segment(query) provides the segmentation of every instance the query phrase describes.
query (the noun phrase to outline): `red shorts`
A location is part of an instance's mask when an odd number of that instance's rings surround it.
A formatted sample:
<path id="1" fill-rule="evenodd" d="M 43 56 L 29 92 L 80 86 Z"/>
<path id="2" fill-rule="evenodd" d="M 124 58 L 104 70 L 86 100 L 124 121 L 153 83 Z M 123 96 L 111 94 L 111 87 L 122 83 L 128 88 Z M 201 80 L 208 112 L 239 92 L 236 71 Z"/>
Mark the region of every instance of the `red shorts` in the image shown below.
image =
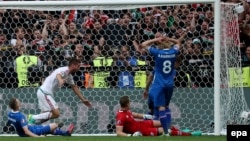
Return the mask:
<path id="1" fill-rule="evenodd" d="M 143 136 L 158 136 L 158 128 L 154 127 L 153 122 L 153 120 L 144 120 L 146 121 L 141 121 L 140 124 L 140 132 L 141 132 Z"/>

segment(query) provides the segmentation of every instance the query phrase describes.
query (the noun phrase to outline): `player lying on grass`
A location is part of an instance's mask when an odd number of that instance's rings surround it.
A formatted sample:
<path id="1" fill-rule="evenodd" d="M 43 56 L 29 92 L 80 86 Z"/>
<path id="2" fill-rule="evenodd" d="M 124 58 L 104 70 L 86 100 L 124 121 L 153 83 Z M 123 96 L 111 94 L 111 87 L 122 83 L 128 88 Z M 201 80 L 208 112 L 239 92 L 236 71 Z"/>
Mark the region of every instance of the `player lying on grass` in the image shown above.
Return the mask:
<path id="1" fill-rule="evenodd" d="M 67 136 L 71 136 L 71 134 L 74 128 L 74 125 L 72 124 L 69 126 L 67 131 L 62 130 L 57 126 L 60 126 L 56 123 L 52 123 L 47 125 L 28 125 L 28 123 L 25 116 L 20 110 L 21 103 L 20 102 L 17 98 L 11 98 L 9 102 L 9 107 L 10 107 L 12 111 L 8 113 L 8 124 L 12 125 L 15 129 L 17 133 L 20 137 L 43 137 L 48 134 L 57 135 Z"/>
<path id="2" fill-rule="evenodd" d="M 124 96 L 122 97 L 121 97 L 119 102 L 121 107 L 119 111 L 117 112 L 116 117 L 116 132 L 117 136 L 140 136 L 138 135 L 147 136 L 158 136 L 163 134 L 164 132 L 162 127 L 160 121 L 156 120 L 143 120 L 139 121 L 135 120 L 135 118 L 140 119 L 145 119 L 145 115 L 136 113 L 130 111 L 130 101 L 128 96 Z M 193 133 L 187 132 L 183 132 L 178 129 L 172 126 L 169 132 L 171 136 L 191 136 L 192 134 Z"/>

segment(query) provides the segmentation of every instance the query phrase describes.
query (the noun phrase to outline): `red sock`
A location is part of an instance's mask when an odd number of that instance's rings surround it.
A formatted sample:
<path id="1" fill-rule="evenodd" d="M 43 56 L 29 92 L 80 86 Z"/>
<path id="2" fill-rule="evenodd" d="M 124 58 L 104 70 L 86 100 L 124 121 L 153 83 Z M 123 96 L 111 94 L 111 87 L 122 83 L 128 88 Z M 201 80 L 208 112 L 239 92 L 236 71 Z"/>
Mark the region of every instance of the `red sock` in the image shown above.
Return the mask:
<path id="1" fill-rule="evenodd" d="M 170 131 L 179 131 L 179 129 L 177 127 L 173 126 L 172 125 L 170 129 L 172 130 Z"/>
<path id="2" fill-rule="evenodd" d="M 183 132 L 175 130 L 171 130 L 171 131 L 170 135 L 173 136 L 191 136 L 191 133 L 187 132 Z"/>

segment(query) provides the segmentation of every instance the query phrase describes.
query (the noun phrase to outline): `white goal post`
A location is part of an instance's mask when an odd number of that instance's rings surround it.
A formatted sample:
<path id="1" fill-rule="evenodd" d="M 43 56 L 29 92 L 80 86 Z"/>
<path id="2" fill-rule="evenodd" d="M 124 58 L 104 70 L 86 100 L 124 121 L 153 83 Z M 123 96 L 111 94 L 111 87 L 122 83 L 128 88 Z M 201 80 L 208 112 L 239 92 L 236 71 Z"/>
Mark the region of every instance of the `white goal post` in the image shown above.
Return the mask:
<path id="1" fill-rule="evenodd" d="M 220 93 L 221 80 L 220 77 L 220 48 L 221 44 L 220 39 L 221 34 L 220 27 L 220 8 L 221 10 L 220 4 L 220 0 L 84 0 L 82 1 L 4 1 L 0 3 L 0 9 L 10 9 L 14 8 L 23 9 L 37 9 L 35 10 L 43 9 L 48 7 L 48 10 L 69 10 L 73 8 L 78 9 L 91 9 L 93 6 L 98 9 L 107 10 L 113 10 L 123 8 L 135 8 L 142 7 L 146 5 L 151 5 L 158 6 L 172 4 L 172 5 L 179 4 L 203 3 L 214 4 L 214 100 L 214 135 L 220 135 L 221 127 L 221 121 Z"/>

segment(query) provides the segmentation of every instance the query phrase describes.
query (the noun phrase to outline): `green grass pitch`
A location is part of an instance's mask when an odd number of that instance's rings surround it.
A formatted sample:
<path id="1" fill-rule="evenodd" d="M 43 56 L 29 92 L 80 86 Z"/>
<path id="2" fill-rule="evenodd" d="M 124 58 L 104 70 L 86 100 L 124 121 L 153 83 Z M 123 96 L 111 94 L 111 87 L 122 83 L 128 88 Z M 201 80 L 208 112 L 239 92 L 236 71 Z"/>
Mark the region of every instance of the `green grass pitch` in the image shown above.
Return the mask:
<path id="1" fill-rule="evenodd" d="M 47 137 L 39 138 L 21 137 L 0 137 L 0 141 L 226 141 L 226 136 L 197 136 L 179 137 L 125 137 L 107 136 L 86 136 L 76 137 L 72 136 L 72 137 L 49 136 Z"/>

